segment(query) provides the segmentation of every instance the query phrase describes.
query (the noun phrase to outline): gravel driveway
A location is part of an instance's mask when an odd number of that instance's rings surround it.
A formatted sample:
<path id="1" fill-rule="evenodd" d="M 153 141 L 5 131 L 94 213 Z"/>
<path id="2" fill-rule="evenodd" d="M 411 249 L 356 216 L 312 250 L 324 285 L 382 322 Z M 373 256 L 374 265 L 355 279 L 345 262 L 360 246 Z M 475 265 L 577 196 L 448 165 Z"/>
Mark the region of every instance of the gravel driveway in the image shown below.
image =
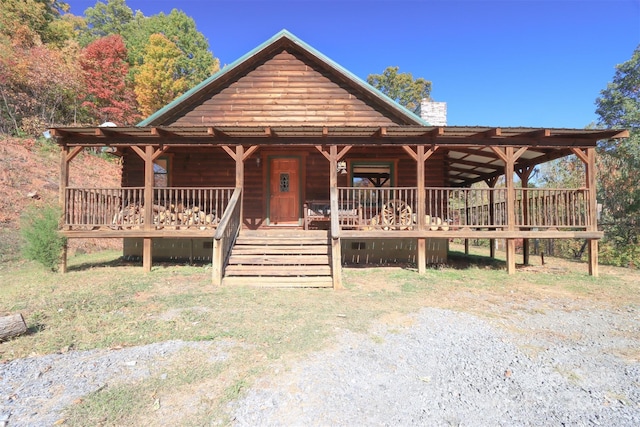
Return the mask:
<path id="1" fill-rule="evenodd" d="M 274 425 L 340 425 L 395 426 L 399 425 L 522 426 L 571 425 L 640 426 L 640 321 L 636 307 L 617 309 L 590 308 L 570 309 L 555 301 L 542 307 L 539 303 L 516 310 L 496 311 L 492 317 L 482 317 L 442 309 L 428 308 L 395 322 L 379 322 L 367 335 L 343 331 L 330 349 L 310 355 L 287 370 L 278 370 L 258 381 L 245 397 L 229 405 L 232 421 L 239 426 Z M 0 365 L 0 427 L 51 425 L 61 417 L 61 410 L 78 398 L 124 376 L 138 375 L 142 378 L 154 367 L 185 346 L 206 347 L 213 357 L 225 360 L 230 343 L 188 343 L 173 341 L 143 347 L 70 353 L 17 360 Z"/>
<path id="2" fill-rule="evenodd" d="M 434 426 L 570 426 L 640 426 L 640 363 L 636 360 L 625 360 L 624 354 L 638 354 L 638 341 L 631 338 L 640 336 L 640 322 L 634 309 L 621 312 L 602 310 L 526 310 L 518 315 L 489 321 L 467 314 L 430 308 L 413 315 L 409 326 L 379 326 L 367 336 L 345 332 L 334 349 L 315 354 L 286 373 L 262 379 L 235 408 L 236 425 L 373 426 L 425 425 Z"/>

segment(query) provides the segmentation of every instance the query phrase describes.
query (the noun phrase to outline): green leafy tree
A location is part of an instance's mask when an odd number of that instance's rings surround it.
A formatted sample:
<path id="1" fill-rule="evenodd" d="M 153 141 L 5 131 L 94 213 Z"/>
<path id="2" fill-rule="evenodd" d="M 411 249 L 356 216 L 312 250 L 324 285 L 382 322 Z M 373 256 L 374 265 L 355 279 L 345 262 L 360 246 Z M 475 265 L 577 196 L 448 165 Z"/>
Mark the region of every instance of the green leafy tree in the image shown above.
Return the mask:
<path id="1" fill-rule="evenodd" d="M 81 44 L 85 46 L 97 39 L 115 34 L 122 35 L 126 32 L 126 27 L 133 21 L 134 15 L 132 9 L 127 6 L 125 0 L 107 0 L 107 2 L 98 1 L 94 7 L 90 7 L 85 10 L 84 14 L 86 22 L 86 27 L 82 32 L 80 39 Z"/>
<path id="2" fill-rule="evenodd" d="M 181 68 L 183 61 L 184 53 L 171 41 L 161 34 L 154 34 L 149 37 L 149 42 L 145 50 L 144 61 L 135 77 L 135 91 L 142 114 L 149 115 L 161 108 L 178 96 L 185 92 L 189 86 Z"/>
<path id="3" fill-rule="evenodd" d="M 385 94 L 398 103 L 411 111 L 416 111 L 420 105 L 422 99 L 429 99 L 432 85 L 431 82 L 421 78 L 414 79 L 411 73 L 399 73 L 399 67 L 390 67 L 385 68 L 382 74 L 370 74 L 367 78 L 368 83 Z"/>
<path id="4" fill-rule="evenodd" d="M 630 60 L 616 66 L 616 71 L 613 79 L 601 93 L 596 102 L 599 119 L 598 124 L 605 127 L 624 128 L 630 130 L 630 137 L 623 140 L 602 142 L 599 147 L 599 199 L 603 204 L 603 222 L 606 227 L 606 240 L 613 244 L 616 259 L 620 264 L 640 263 L 640 91 L 640 44 L 634 51 Z"/>
<path id="5" fill-rule="evenodd" d="M 184 78 L 189 87 L 197 84 L 219 70 L 219 62 L 210 51 L 208 42 L 204 35 L 197 30 L 194 20 L 183 12 L 174 9 L 167 15 L 161 13 L 147 18 L 138 11 L 133 20 L 126 28 L 124 34 L 129 54 L 129 61 L 133 68 L 131 72 L 135 75 L 138 71 L 137 67 L 144 64 L 147 47 L 152 34 L 161 34 L 176 45 L 175 46 L 183 53 L 178 59 L 177 71 L 180 77 Z"/>

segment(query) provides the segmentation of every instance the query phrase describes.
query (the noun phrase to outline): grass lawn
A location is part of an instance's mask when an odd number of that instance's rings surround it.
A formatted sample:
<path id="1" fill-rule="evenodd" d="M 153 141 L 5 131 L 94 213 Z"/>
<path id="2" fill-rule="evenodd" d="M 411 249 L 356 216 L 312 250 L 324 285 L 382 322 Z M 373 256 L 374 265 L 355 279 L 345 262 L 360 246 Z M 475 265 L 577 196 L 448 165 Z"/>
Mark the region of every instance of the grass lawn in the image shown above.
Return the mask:
<path id="1" fill-rule="evenodd" d="M 231 340 L 240 342 L 227 362 L 208 366 L 204 355 L 189 355 L 192 365 L 208 368 L 185 370 L 184 364 L 177 363 L 173 368 L 180 382 L 160 382 L 155 378 L 95 393 L 72 407 L 68 415 L 67 425 L 95 424 L 104 419 L 108 425 L 146 425 L 157 395 L 166 402 L 205 388 L 208 393 L 184 424 L 208 424 L 213 419 L 225 424 L 225 404 L 243 392 L 259 376 L 279 365 L 283 368 L 308 353 L 330 345 L 334 336 L 344 330 L 366 333 L 374 321 L 402 322 L 403 316 L 426 306 L 447 308 L 489 317 L 506 314 L 501 306 L 515 311 L 532 300 L 563 300 L 568 308 L 586 305 L 619 308 L 640 305 L 640 271 L 601 266 L 599 279 L 588 276 L 586 264 L 546 257 L 544 266 L 532 255 L 533 266 L 520 267 L 517 274 L 509 276 L 504 269 L 504 262 L 481 257 L 483 249 L 474 247 L 470 258 L 459 252 L 451 253 L 452 266 L 434 268 L 419 276 L 413 267 L 344 268 L 345 290 L 317 289 L 281 289 L 250 287 L 212 287 L 210 266 L 157 265 L 146 275 L 140 266 L 120 262 L 118 251 L 81 255 L 70 259 L 68 274 L 49 273 L 36 264 L 25 262 L 0 264 L 0 315 L 22 313 L 29 327 L 28 334 L 0 344 L 0 363 L 17 358 L 74 350 L 126 347 L 170 340 L 201 341 Z"/>

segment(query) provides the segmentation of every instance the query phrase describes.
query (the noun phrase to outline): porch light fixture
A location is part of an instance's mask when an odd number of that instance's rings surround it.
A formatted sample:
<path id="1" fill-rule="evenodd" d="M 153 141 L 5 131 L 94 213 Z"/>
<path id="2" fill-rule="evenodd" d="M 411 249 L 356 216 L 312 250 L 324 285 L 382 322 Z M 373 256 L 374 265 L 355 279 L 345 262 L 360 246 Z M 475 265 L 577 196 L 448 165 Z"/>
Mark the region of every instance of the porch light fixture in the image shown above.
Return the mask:
<path id="1" fill-rule="evenodd" d="M 341 161 L 337 163 L 337 172 L 344 175 L 345 174 L 347 174 L 347 166 L 345 161 Z"/>
<path id="2" fill-rule="evenodd" d="M 256 157 L 256 166 L 259 167 L 260 167 L 261 160 L 260 157 Z"/>

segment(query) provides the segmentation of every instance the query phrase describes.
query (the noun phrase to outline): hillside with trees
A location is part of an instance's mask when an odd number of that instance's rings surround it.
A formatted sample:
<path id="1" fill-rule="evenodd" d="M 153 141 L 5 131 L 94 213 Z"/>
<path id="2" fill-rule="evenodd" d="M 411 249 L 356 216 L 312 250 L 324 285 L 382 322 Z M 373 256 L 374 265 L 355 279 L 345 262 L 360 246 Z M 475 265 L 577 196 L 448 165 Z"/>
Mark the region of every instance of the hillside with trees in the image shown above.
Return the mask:
<path id="1" fill-rule="evenodd" d="M 0 149 L 9 150 L 8 136 L 38 138 L 50 126 L 96 126 L 108 121 L 123 126 L 135 124 L 220 69 L 219 60 L 213 56 L 208 41 L 198 30 L 194 20 L 178 9 L 146 17 L 141 11 L 133 11 L 124 0 L 100 0 L 80 15 L 74 15 L 63 0 L 0 0 Z M 630 129 L 631 138 L 598 146 L 598 200 L 602 205 L 601 227 L 606 232 L 601 247 L 601 261 L 622 265 L 640 266 L 640 46 L 628 61 L 617 66 L 612 81 L 601 92 L 596 101 L 596 112 L 600 119 L 594 126 Z M 367 81 L 410 110 L 415 110 L 421 99 L 430 97 L 431 82 L 422 78 L 414 79 L 410 73 L 399 73 L 399 67 L 389 67 L 380 74 L 369 74 Z M 570 157 L 543 165 L 536 185 L 552 186 L 576 186 L 583 181 L 583 166 L 577 159 Z M 584 249 L 581 242 L 573 242 L 573 246 Z M 4 170 L 1 177 L 6 181 L 8 170 Z M 581 254 L 583 250 L 565 250 Z M 58 175 L 55 166 L 51 174 Z"/>
<path id="2" fill-rule="evenodd" d="M 80 16 L 73 15 L 63 0 L 0 0 L 0 133 L 27 136 L 38 136 L 48 127 L 54 125 L 97 125 L 109 121 L 121 125 L 132 125 L 151 112 L 175 98 L 219 69 L 219 61 L 212 55 L 207 39 L 197 30 L 194 20 L 175 8 L 168 14 L 145 16 L 139 11 L 133 12 L 123 0 L 99 1 Z"/>

